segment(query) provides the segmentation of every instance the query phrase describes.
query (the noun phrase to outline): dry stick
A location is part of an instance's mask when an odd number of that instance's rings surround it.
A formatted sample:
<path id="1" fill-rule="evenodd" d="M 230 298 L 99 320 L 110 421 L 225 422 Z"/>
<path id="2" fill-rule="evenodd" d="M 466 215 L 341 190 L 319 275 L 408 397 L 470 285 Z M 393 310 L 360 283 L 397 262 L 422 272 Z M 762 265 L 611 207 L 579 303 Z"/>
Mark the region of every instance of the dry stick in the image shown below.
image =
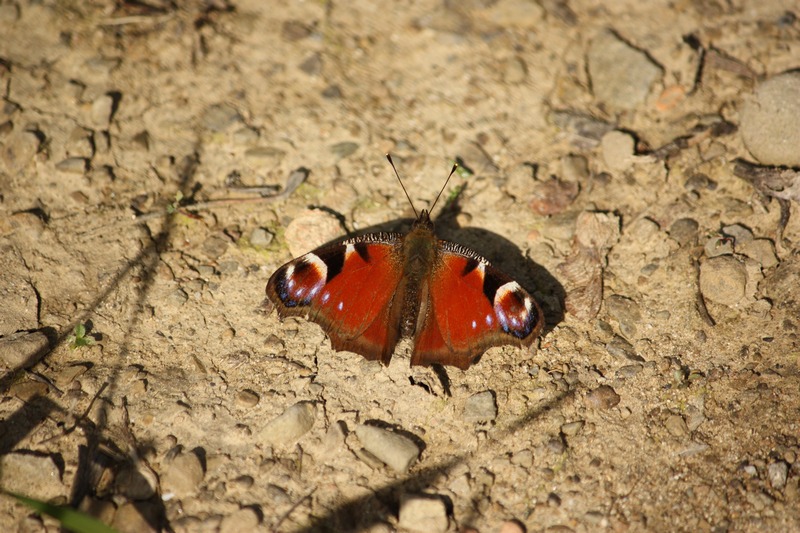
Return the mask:
<path id="1" fill-rule="evenodd" d="M 693 254 L 692 261 L 696 274 L 695 278 L 696 286 L 696 309 L 703 320 L 711 327 L 715 326 L 716 322 L 708 310 L 700 285 L 700 275 L 701 267 L 699 259 L 701 251 L 700 253 Z"/>
<path id="2" fill-rule="evenodd" d="M 178 210 L 185 214 L 187 208 L 195 211 L 206 210 L 221 206 L 243 203 L 249 203 L 270 202 L 280 200 L 289 196 L 305 181 L 310 172 L 308 169 L 301 167 L 292 172 L 287 180 L 286 186 L 282 192 L 268 196 L 237 198 L 225 198 L 205 201 L 185 206 L 185 209 Z M 134 218 L 133 222 L 137 224 L 164 217 L 173 214 L 163 210 L 142 214 Z M 254 189 L 260 193 L 261 187 Z"/>
<path id="3" fill-rule="evenodd" d="M 292 507 L 283 514 L 272 528 L 273 532 L 277 533 L 280 526 L 299 505 L 311 497 L 317 488 L 315 487 L 293 504 Z"/>

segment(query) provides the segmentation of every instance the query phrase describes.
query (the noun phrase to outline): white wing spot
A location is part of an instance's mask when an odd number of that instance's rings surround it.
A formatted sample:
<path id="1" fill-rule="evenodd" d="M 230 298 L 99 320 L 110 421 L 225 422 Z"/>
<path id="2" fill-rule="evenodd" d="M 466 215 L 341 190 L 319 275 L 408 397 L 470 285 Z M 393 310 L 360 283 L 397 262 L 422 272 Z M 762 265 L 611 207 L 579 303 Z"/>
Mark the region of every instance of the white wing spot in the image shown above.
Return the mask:
<path id="1" fill-rule="evenodd" d="M 344 306 L 344 302 L 342 301 L 340 301 L 337 306 L 336 306 L 339 311 L 342 311 Z"/>
<path id="2" fill-rule="evenodd" d="M 354 245 L 352 243 L 348 243 L 346 246 L 345 253 L 345 262 L 348 260 L 353 253 L 356 253 Z"/>
<path id="3" fill-rule="evenodd" d="M 472 329 L 476 329 L 477 328 L 477 324 L 475 320 L 473 320 L 471 324 Z"/>
<path id="4" fill-rule="evenodd" d="M 478 267 L 475 269 L 479 272 L 480 276 L 481 284 L 485 278 L 485 270 L 487 263 L 485 260 L 481 260 L 479 263 Z"/>

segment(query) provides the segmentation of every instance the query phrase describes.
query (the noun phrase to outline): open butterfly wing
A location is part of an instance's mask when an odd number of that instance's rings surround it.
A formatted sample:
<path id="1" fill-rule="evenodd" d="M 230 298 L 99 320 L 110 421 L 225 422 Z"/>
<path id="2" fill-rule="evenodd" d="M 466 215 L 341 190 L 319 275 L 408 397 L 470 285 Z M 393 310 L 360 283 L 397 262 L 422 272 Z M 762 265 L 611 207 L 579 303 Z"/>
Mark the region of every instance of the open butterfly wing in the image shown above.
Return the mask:
<path id="1" fill-rule="evenodd" d="M 467 369 L 489 346 L 514 345 L 529 346 L 540 332 L 544 324 L 543 314 L 537 302 L 516 282 L 494 267 L 486 260 L 465 247 L 441 240 L 440 256 L 432 269 L 422 303 L 423 307 L 415 336 L 411 364 L 429 365 L 435 363 Z"/>
<path id="2" fill-rule="evenodd" d="M 305 316 L 321 326 L 331 340 L 333 349 L 351 351 L 372 360 L 381 360 L 387 365 L 400 336 L 400 306 L 392 303 L 402 279 L 399 259 L 401 235 L 392 233 L 368 235 L 317 249 L 294 260 L 279 268 L 271 277 L 266 288 L 267 295 L 276 306 L 280 317 L 291 316 Z"/>

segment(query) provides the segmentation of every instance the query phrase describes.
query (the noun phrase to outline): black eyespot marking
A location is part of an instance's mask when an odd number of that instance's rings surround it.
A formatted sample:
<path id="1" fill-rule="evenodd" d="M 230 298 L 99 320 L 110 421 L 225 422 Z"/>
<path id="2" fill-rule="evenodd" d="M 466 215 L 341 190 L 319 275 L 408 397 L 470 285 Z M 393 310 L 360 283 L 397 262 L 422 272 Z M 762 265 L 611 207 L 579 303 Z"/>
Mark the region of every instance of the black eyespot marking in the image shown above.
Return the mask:
<path id="1" fill-rule="evenodd" d="M 281 301 L 285 306 L 290 308 L 307 305 L 311 302 L 308 300 L 299 300 L 292 297 L 287 286 L 289 281 L 286 275 L 287 268 L 283 268 L 282 271 L 276 274 L 275 291 Z M 309 265 L 303 262 L 299 262 L 295 267 L 295 272 L 307 270 Z"/>

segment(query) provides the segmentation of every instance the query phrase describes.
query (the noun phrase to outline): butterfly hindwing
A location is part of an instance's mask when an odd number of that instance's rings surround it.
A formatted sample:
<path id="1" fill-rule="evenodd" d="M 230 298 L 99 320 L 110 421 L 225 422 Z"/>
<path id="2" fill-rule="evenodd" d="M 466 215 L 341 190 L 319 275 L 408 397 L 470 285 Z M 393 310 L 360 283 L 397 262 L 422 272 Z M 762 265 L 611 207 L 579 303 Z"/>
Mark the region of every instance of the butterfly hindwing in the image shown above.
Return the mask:
<path id="1" fill-rule="evenodd" d="M 489 347 L 512 344 L 529 346 L 540 332 L 544 323 L 542 311 L 534 299 L 516 282 L 471 250 L 448 241 L 439 241 L 439 256 L 431 271 L 427 287 L 427 299 L 422 302 L 423 308 L 415 337 L 411 364 L 428 365 L 434 363 L 450 365 L 465 369 Z"/>
<path id="2" fill-rule="evenodd" d="M 388 364 L 400 334 L 400 308 L 392 303 L 402 278 L 399 258 L 402 236 L 393 232 L 367 235 L 317 249 L 298 258 L 279 268 L 269 280 L 266 291 L 269 298 L 275 303 L 280 317 L 291 316 L 305 316 L 321 326 L 330 338 L 334 349 L 352 351 L 370 359 L 378 359 Z"/>

